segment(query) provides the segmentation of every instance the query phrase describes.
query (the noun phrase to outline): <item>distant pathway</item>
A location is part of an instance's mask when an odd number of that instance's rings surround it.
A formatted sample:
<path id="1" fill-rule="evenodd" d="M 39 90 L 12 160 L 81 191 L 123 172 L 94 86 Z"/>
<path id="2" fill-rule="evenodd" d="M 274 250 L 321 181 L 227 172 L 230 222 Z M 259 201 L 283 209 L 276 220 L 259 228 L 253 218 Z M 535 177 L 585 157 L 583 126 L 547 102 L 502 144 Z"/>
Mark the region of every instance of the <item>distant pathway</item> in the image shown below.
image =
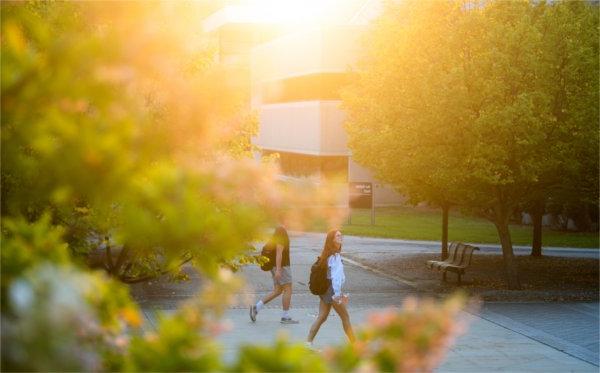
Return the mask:
<path id="1" fill-rule="evenodd" d="M 440 253 L 441 242 L 437 241 L 421 241 L 367 237 L 349 236 L 344 236 L 344 250 L 349 253 L 358 252 L 371 252 L 375 253 L 382 252 L 388 253 L 409 254 Z M 543 255 L 568 257 L 591 258 L 600 259 L 600 249 L 548 247 L 543 247 L 542 251 Z M 501 249 L 500 245 L 496 245 L 475 243 L 469 243 L 480 248 L 482 253 L 501 253 Z M 531 252 L 531 248 L 526 246 L 513 246 L 514 255 L 529 255 Z M 295 233 L 298 237 L 302 239 L 310 237 L 322 237 L 324 234 L 314 233 Z"/>

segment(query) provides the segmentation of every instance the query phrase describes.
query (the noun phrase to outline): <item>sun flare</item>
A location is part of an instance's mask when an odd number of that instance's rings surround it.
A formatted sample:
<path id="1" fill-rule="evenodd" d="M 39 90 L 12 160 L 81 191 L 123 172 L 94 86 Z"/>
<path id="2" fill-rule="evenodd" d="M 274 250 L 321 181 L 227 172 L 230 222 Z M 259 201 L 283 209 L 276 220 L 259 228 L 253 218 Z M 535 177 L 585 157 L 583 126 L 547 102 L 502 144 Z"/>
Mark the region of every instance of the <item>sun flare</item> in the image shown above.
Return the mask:
<path id="1" fill-rule="evenodd" d="M 259 22 L 293 24 L 315 24 L 326 23 L 331 16 L 337 6 L 341 5 L 342 0 L 246 0 L 241 3 L 252 19 Z"/>

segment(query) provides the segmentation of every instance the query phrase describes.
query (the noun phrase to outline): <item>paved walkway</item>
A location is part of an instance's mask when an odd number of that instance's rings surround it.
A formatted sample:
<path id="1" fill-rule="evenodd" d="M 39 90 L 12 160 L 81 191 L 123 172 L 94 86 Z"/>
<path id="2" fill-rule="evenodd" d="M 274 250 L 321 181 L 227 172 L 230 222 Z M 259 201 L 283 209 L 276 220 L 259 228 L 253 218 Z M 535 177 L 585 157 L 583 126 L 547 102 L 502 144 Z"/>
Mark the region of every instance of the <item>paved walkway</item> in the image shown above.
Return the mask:
<path id="1" fill-rule="evenodd" d="M 597 366 L 599 358 L 598 353 L 600 347 L 599 342 L 599 303 L 567 303 L 559 304 L 537 303 L 486 303 L 479 317 L 518 333 L 570 355 Z"/>
<path id="2" fill-rule="evenodd" d="M 567 371 L 598 372 L 598 347 L 599 336 L 598 303 L 557 304 L 553 303 L 485 303 L 479 315 L 462 314 L 471 321 L 467 334 L 457 339 L 438 371 L 483 371 L 496 370 L 519 371 Z M 240 302 L 229 310 L 226 316 L 232 323 L 232 330 L 220 336 L 226 359 L 233 360 L 238 347 L 245 343 L 268 343 L 273 341 L 279 333 L 287 333 L 292 340 L 303 341 L 317 312 L 318 299 L 309 293 L 306 283 L 310 266 L 320 251 L 325 236 L 321 234 L 295 234 L 291 234 L 294 289 L 292 309 L 293 316 L 301 321 L 299 325 L 282 325 L 277 322 L 280 316 L 280 300 L 276 299 L 260 313 L 256 324 L 250 323 L 246 305 L 269 291 L 272 286 L 270 275 L 255 267 L 246 267 L 240 272 L 249 286 L 239 295 Z M 350 294 L 349 308 L 353 323 L 358 324 L 364 321 L 369 312 L 392 306 L 399 306 L 406 297 L 429 295 L 416 291 L 410 282 L 380 274 L 362 266 L 346 263 L 347 289 Z M 140 304 L 148 321 L 148 327 L 152 328 L 159 310 L 167 311 L 175 309 L 178 302 L 187 298 L 197 291 L 202 281 L 190 270 L 192 280 L 183 284 L 173 284 L 160 281 L 152 284 L 140 284 L 133 286 L 134 296 Z M 438 252 L 439 243 L 434 243 L 352 237 L 345 237 L 344 251 L 358 253 L 394 252 L 400 255 L 412 253 Z M 333 316 L 323 327 L 315 341 L 318 347 L 341 342 L 345 339 L 339 318 Z M 567 253 L 577 254 L 578 249 Z"/>

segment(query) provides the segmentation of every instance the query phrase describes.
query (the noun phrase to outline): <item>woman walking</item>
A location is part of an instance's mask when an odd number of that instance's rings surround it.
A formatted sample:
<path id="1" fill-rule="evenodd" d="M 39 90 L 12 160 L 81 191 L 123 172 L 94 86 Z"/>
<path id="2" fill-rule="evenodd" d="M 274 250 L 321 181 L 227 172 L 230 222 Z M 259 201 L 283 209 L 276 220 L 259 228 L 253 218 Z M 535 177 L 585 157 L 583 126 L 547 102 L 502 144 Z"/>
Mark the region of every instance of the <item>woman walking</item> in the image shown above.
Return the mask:
<path id="1" fill-rule="evenodd" d="M 283 225 L 280 225 L 275 231 L 268 244 L 275 250 L 275 262 L 271 271 L 274 287 L 272 292 L 264 297 L 255 304 L 250 306 L 249 315 L 252 322 L 255 322 L 258 312 L 269 302 L 278 296 L 282 294 L 282 311 L 281 324 L 296 324 L 299 322 L 291 318 L 289 312 L 292 294 L 292 278 L 290 266 L 290 243 L 287 231 Z"/>
<path id="2" fill-rule="evenodd" d="M 344 331 L 350 342 L 354 342 L 355 338 L 347 309 L 348 296 L 342 293 L 342 288 L 345 281 L 345 277 L 343 265 L 340 254 L 342 246 L 342 233 L 338 230 L 332 230 L 328 232 L 322 252 L 319 258 L 319 265 L 324 267 L 327 266 L 327 277 L 330 281 L 330 285 L 328 289 L 324 294 L 320 295 L 319 315 L 311 327 L 307 340 L 307 345 L 312 348 L 312 343 L 321 326 L 326 321 L 332 306 L 341 319 Z"/>

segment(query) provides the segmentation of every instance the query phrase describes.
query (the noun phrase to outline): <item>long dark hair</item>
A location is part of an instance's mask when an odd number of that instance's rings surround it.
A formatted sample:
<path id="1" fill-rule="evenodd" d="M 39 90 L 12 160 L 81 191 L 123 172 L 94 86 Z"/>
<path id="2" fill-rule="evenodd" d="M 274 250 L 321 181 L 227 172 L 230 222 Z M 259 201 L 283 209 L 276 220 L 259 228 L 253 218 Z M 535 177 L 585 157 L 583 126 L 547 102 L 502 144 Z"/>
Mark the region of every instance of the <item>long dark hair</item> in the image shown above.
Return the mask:
<path id="1" fill-rule="evenodd" d="M 336 249 L 334 241 L 335 235 L 339 230 L 337 229 L 333 229 L 328 232 L 326 238 L 322 252 L 319 258 L 319 266 L 326 266 L 328 260 L 330 256 L 339 251 Z M 341 251 L 341 245 L 339 249 Z"/>

